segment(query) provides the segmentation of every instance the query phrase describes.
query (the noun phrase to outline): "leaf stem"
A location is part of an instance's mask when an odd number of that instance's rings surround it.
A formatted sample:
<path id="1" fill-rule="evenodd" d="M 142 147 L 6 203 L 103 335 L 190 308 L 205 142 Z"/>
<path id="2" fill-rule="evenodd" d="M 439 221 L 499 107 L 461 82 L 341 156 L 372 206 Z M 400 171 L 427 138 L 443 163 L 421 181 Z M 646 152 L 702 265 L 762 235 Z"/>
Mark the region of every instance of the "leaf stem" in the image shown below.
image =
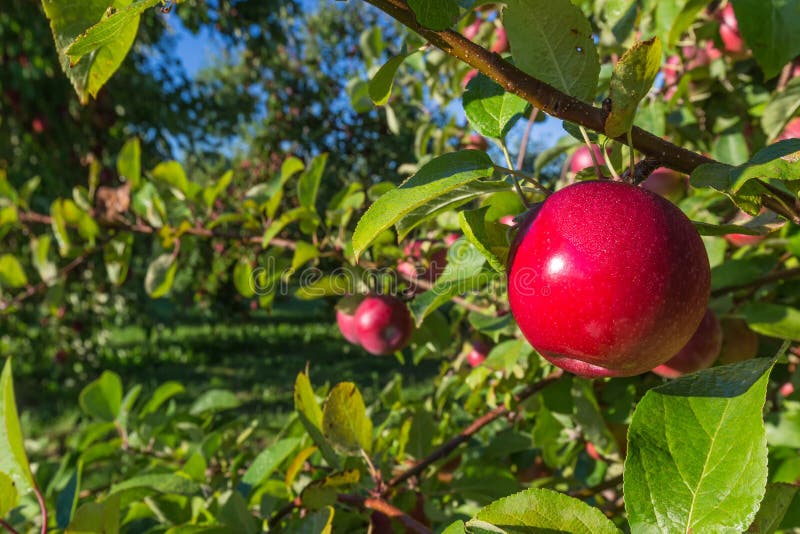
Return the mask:
<path id="1" fill-rule="evenodd" d="M 10 525 L 7 521 L 0 519 L 0 526 L 1 526 L 7 531 L 12 534 L 19 534 L 19 532 Z"/>
<path id="2" fill-rule="evenodd" d="M 510 175 L 514 183 L 514 186 L 517 193 L 526 209 L 526 210 L 530 209 L 530 205 L 524 193 L 521 188 L 515 172 L 512 172 Z M 507 163 L 510 168 L 513 168 L 513 164 L 508 150 L 504 141 L 499 139 L 498 143 L 503 153 Z"/>
<path id="3" fill-rule="evenodd" d="M 582 126 L 578 126 L 581 133 L 585 143 L 589 151 L 590 156 L 592 160 L 596 176 L 600 180 L 605 179 L 601 172 L 600 165 L 598 161 L 592 144 L 589 138 L 586 129 Z"/>

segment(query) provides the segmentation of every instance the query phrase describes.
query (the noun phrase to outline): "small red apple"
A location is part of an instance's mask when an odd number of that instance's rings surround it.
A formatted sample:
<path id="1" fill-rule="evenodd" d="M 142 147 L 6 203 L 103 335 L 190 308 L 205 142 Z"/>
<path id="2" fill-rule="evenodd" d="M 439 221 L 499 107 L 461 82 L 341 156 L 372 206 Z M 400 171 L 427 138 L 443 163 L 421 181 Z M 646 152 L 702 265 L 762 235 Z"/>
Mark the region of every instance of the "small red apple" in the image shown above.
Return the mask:
<path id="1" fill-rule="evenodd" d="M 470 134 L 464 146 L 465 149 L 470 149 L 477 150 L 486 151 L 489 147 L 487 140 L 482 136 L 474 133 Z"/>
<path id="2" fill-rule="evenodd" d="M 590 457 L 596 461 L 601 461 L 602 459 L 599 453 L 596 448 L 592 442 L 586 442 L 585 449 L 587 453 Z"/>
<path id="3" fill-rule="evenodd" d="M 360 345 L 356 330 L 355 312 L 359 305 L 363 300 L 363 296 L 355 295 L 343 297 L 336 306 L 336 314 L 337 324 L 342 335 L 347 341 L 353 344 Z"/>
<path id="4" fill-rule="evenodd" d="M 676 203 L 686 195 L 688 184 L 687 177 L 673 170 L 666 167 L 659 167 L 652 172 L 640 185 L 644 188 L 665 198 Z"/>
<path id="5" fill-rule="evenodd" d="M 655 374 L 667 378 L 675 378 L 710 367 L 717 358 L 720 352 L 722 344 L 722 330 L 718 319 L 712 310 L 708 309 L 696 331 L 686 345 L 670 359 L 663 364 L 656 367 L 652 370 Z"/>
<path id="6" fill-rule="evenodd" d="M 499 218 L 498 221 L 500 223 L 511 227 L 515 226 L 515 216 L 513 215 L 506 215 Z"/>
<path id="7" fill-rule="evenodd" d="M 713 61 L 722 57 L 722 52 L 717 49 L 711 41 L 706 41 L 702 47 L 690 46 L 686 46 L 682 48 L 682 52 L 685 59 L 685 68 L 687 72 L 698 68 L 706 67 L 712 63 Z"/>
<path id="8" fill-rule="evenodd" d="M 445 246 L 450 247 L 459 239 L 460 239 L 461 235 L 457 233 L 450 233 L 445 236 L 444 239 Z"/>
<path id="9" fill-rule="evenodd" d="M 681 70 L 680 66 L 681 62 L 681 58 L 677 55 L 672 55 L 667 58 L 665 65 L 662 69 L 664 76 L 664 88 L 670 88 L 677 85 Z"/>
<path id="10" fill-rule="evenodd" d="M 473 40 L 478 34 L 480 30 L 483 21 L 479 18 L 476 18 L 474 22 L 469 25 L 463 30 L 462 35 L 469 40 Z"/>
<path id="11" fill-rule="evenodd" d="M 403 252 L 406 257 L 412 259 L 417 260 L 421 259 L 424 255 L 424 250 L 426 243 L 426 241 L 418 239 L 419 240 L 414 240 L 406 244 L 403 249 Z"/>
<path id="12" fill-rule="evenodd" d="M 428 265 L 425 274 L 425 279 L 431 284 L 435 282 L 444 271 L 447 265 L 447 260 L 448 250 L 444 247 L 440 246 L 432 251 L 429 258 Z"/>
<path id="13" fill-rule="evenodd" d="M 413 321 L 410 313 L 405 303 L 395 297 L 387 295 L 372 295 L 365 298 L 358 307 L 355 314 L 355 330 L 357 338 L 366 351 L 375 355 L 384 355 L 393 353 L 405 347 L 408 343 L 413 332 Z"/>
<path id="14" fill-rule="evenodd" d="M 705 313 L 710 293 L 710 267 L 703 243 L 691 222 L 674 204 L 642 188 L 613 181 L 586 181 L 568 186 L 551 195 L 525 217 L 511 246 L 508 265 L 508 292 L 511 311 L 525 337 L 540 354 L 554 364 L 570 372 L 586 377 L 629 376 L 643 373 L 665 362 L 690 340 Z"/>
<path id="15" fill-rule="evenodd" d="M 35 117 L 31 123 L 31 130 L 37 134 L 41 134 L 45 132 L 47 128 L 45 119 L 41 117 Z"/>
<path id="16" fill-rule="evenodd" d="M 746 53 L 746 48 L 742 37 L 740 33 L 737 20 L 732 3 L 728 2 L 725 6 L 719 13 L 720 23 L 719 32 L 726 51 L 733 56 L 740 56 Z"/>
<path id="17" fill-rule="evenodd" d="M 791 396 L 794 392 L 795 388 L 791 382 L 786 382 L 779 388 L 779 392 L 783 397 L 787 397 Z"/>
<path id="18" fill-rule="evenodd" d="M 766 236 L 762 235 L 734 234 L 728 234 L 723 237 L 729 242 L 736 247 L 753 246 L 757 245 L 766 239 Z M 752 216 L 740 210 L 730 221 L 730 224 L 743 224 L 753 219 Z"/>
<path id="19" fill-rule="evenodd" d="M 724 318 L 720 321 L 722 330 L 722 345 L 718 361 L 722 365 L 733 363 L 750 359 L 756 356 L 759 344 L 759 338 L 757 334 L 750 329 L 744 320 L 735 318 Z"/>
<path id="20" fill-rule="evenodd" d="M 491 347 L 479 340 L 472 341 L 472 348 L 465 358 L 469 366 L 473 368 L 477 367 L 485 361 L 491 349 Z"/>
<path id="21" fill-rule="evenodd" d="M 478 75 L 478 73 L 477 69 L 472 69 L 467 72 L 462 80 L 462 88 L 466 88 L 469 83 L 474 77 Z"/>
<path id="22" fill-rule="evenodd" d="M 490 48 L 490 51 L 499 54 L 503 54 L 509 50 L 509 43 L 506 31 L 504 27 L 500 26 L 495 31 L 494 36 L 494 40 Z"/>
<path id="23" fill-rule="evenodd" d="M 786 126 L 777 139 L 778 140 L 784 140 L 789 139 L 800 138 L 800 117 L 795 117 L 788 122 Z"/>
<path id="24" fill-rule="evenodd" d="M 593 167 L 594 164 L 592 158 L 589 148 L 585 145 L 580 145 L 574 152 L 570 160 L 569 168 L 571 172 L 576 174 L 585 169 Z M 602 149 L 597 145 L 593 144 L 592 148 L 599 165 L 603 165 L 605 160 L 603 156 Z"/>

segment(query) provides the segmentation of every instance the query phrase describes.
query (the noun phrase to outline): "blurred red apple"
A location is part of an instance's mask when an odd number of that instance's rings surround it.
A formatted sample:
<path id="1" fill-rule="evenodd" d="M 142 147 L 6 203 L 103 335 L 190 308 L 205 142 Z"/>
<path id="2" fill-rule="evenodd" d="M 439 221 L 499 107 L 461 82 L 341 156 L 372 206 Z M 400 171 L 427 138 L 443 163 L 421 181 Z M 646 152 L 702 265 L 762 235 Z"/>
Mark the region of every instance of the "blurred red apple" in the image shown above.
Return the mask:
<path id="1" fill-rule="evenodd" d="M 686 194 L 688 186 L 688 180 L 686 176 L 678 172 L 666 167 L 659 167 L 652 172 L 640 185 L 644 188 L 665 198 L 675 203 L 681 200 Z"/>
<path id="2" fill-rule="evenodd" d="M 499 218 L 498 222 L 507 226 L 513 227 L 516 224 L 514 215 L 506 215 Z"/>
<path id="3" fill-rule="evenodd" d="M 504 27 L 500 26 L 495 31 L 494 36 L 494 40 L 490 48 L 490 51 L 495 53 L 502 54 L 509 50 L 509 43 L 506 31 Z"/>
<path id="4" fill-rule="evenodd" d="M 800 138 L 800 117 L 795 117 L 789 121 L 777 139 L 778 140 L 792 139 L 796 138 Z"/>
<path id="5" fill-rule="evenodd" d="M 355 314 L 355 330 L 356 336 L 365 350 L 373 355 L 384 355 L 393 353 L 405 347 L 408 343 L 413 332 L 413 320 L 406 304 L 395 297 L 387 295 L 372 295 L 365 298 L 357 308 Z"/>
<path id="6" fill-rule="evenodd" d="M 491 347 L 479 340 L 474 340 L 472 343 L 472 348 L 465 358 L 469 366 L 473 368 L 477 367 L 485 361 L 491 349 Z"/>
<path id="7" fill-rule="evenodd" d="M 477 69 L 473 69 L 467 72 L 462 80 L 462 88 L 466 88 L 469 83 L 474 77 L 478 75 L 478 73 Z"/>
<path id="8" fill-rule="evenodd" d="M 724 237 L 728 242 L 737 247 L 752 246 L 759 244 L 767 238 L 763 235 L 733 234 L 727 234 Z M 754 217 L 742 211 L 740 211 L 728 222 L 731 224 L 736 224 L 740 225 L 749 221 Z"/>
<path id="9" fill-rule="evenodd" d="M 733 56 L 740 56 L 746 53 L 746 48 L 740 32 L 732 3 L 729 1 L 719 13 L 720 25 L 719 32 L 726 51 Z"/>
<path id="10" fill-rule="evenodd" d="M 656 367 L 652 371 L 657 375 L 668 378 L 675 378 L 710 367 L 720 354 L 722 343 L 722 330 L 718 319 L 712 310 L 708 309 L 696 331 L 684 347 L 665 363 Z"/>
<path id="11" fill-rule="evenodd" d="M 337 304 L 336 309 L 336 314 L 337 324 L 342 335 L 346 340 L 353 344 L 360 345 L 356 330 L 355 313 L 359 305 L 364 300 L 363 296 L 357 295 L 343 297 Z"/>
<path id="12" fill-rule="evenodd" d="M 487 141 L 483 136 L 474 133 L 470 134 L 464 146 L 465 149 L 469 149 L 485 151 L 487 150 L 489 146 Z"/>
<path id="13" fill-rule="evenodd" d="M 462 33 L 464 37 L 472 41 L 478 34 L 483 21 L 479 18 L 476 18 L 474 22 L 469 25 L 464 29 Z"/>
<path id="14" fill-rule="evenodd" d="M 569 168 L 571 172 L 576 174 L 585 169 L 593 167 L 594 163 L 593 162 L 591 153 L 589 149 L 586 145 L 580 145 L 573 153 L 570 160 Z M 597 145 L 593 143 L 592 148 L 599 165 L 603 165 L 605 161 L 603 156 L 602 149 Z"/>

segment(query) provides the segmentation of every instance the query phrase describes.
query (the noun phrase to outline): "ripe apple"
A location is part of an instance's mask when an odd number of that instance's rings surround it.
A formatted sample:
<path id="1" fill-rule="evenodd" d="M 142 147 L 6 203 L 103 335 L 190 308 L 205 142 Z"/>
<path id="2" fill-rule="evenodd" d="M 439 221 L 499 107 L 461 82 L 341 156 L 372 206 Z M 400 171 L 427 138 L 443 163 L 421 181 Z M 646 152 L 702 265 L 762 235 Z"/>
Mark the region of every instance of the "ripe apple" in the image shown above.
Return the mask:
<path id="1" fill-rule="evenodd" d="M 709 367 L 719 356 L 722 343 L 722 330 L 718 319 L 712 310 L 708 309 L 696 331 L 684 347 L 665 363 L 656 367 L 652 370 L 655 374 L 667 378 L 676 378 Z"/>
<path id="2" fill-rule="evenodd" d="M 424 254 L 424 250 L 426 243 L 426 241 L 419 239 L 410 242 L 405 245 L 403 249 L 403 252 L 406 257 L 411 259 L 418 260 L 422 258 Z"/>
<path id="3" fill-rule="evenodd" d="M 789 121 L 784 129 L 777 139 L 778 140 L 792 139 L 796 138 L 800 138 L 800 117 L 795 117 Z"/>
<path id="4" fill-rule="evenodd" d="M 665 66 L 662 69 L 664 76 L 664 88 L 670 88 L 677 85 L 680 74 L 680 70 L 681 58 L 677 55 L 672 55 L 667 58 Z"/>
<path id="5" fill-rule="evenodd" d="M 444 238 L 444 240 L 445 246 L 450 247 L 459 239 L 460 239 L 461 235 L 457 233 L 448 233 Z"/>
<path id="6" fill-rule="evenodd" d="M 476 18 L 474 22 L 469 25 L 463 30 L 462 35 L 469 40 L 473 40 L 478 34 L 483 21 L 479 18 Z"/>
<path id="7" fill-rule="evenodd" d="M 477 367 L 485 361 L 491 349 L 491 347 L 485 343 L 479 340 L 474 340 L 472 343 L 472 348 L 465 358 L 469 366 L 473 368 Z"/>
<path id="8" fill-rule="evenodd" d="M 582 145 L 576 149 L 570 160 L 569 168 L 572 173 L 576 174 L 585 169 L 593 167 L 594 163 L 589 149 L 586 145 Z M 593 143 L 592 149 L 598 162 L 601 166 L 604 164 L 604 159 L 602 149 L 597 145 Z"/>
<path id="9" fill-rule="evenodd" d="M 686 46 L 682 48 L 682 53 L 685 59 L 685 68 L 687 72 L 697 68 L 706 67 L 712 63 L 713 61 L 722 57 L 722 52 L 715 47 L 712 41 L 706 41 L 702 47 L 690 46 Z"/>
<path id="10" fill-rule="evenodd" d="M 601 461 L 602 459 L 599 453 L 596 448 L 592 442 L 586 442 L 585 447 L 586 452 L 590 457 L 596 461 Z"/>
<path id="11" fill-rule="evenodd" d="M 447 256 L 448 252 L 447 248 L 443 246 L 434 249 L 430 254 L 428 265 L 425 274 L 425 280 L 432 284 L 439 278 L 446 268 L 447 262 Z"/>
<path id="12" fill-rule="evenodd" d="M 508 292 L 511 311 L 525 337 L 540 354 L 557 366 L 575 374 L 588 377 L 629 376 L 640 374 L 665 362 L 685 345 L 699 325 L 707 306 L 710 290 L 710 267 L 703 243 L 690 221 L 674 204 L 644 189 L 619 182 L 586 180 L 563 188 L 532 209 L 521 224 L 510 249 L 508 265 Z"/>
<path id="13" fill-rule="evenodd" d="M 744 320 L 735 318 L 724 318 L 720 321 L 722 330 L 722 344 L 718 362 L 723 365 L 733 363 L 750 359 L 756 356 L 759 344 L 759 339 L 757 334 L 750 329 Z"/>
<path id="14" fill-rule="evenodd" d="M 477 69 L 470 69 L 465 75 L 461 82 L 463 89 L 464 87 L 465 89 L 468 84 L 474 77 L 478 75 L 478 73 Z"/>
<path id="15" fill-rule="evenodd" d="M 515 216 L 513 215 L 506 215 L 499 218 L 498 221 L 500 223 L 511 227 L 515 226 Z"/>
<path id="16" fill-rule="evenodd" d="M 640 185 L 646 189 L 676 203 L 682 199 L 686 194 L 688 185 L 688 181 L 685 176 L 671 169 L 664 167 L 659 167 L 652 172 Z"/>
<path id="17" fill-rule="evenodd" d="M 337 324 L 342 335 L 348 342 L 358 345 L 360 344 L 356 331 L 355 312 L 359 305 L 364 300 L 363 296 L 357 295 L 351 295 L 342 298 L 337 304 L 336 309 L 336 314 Z"/>
<path id="18" fill-rule="evenodd" d="M 376 355 L 384 355 L 393 353 L 405 347 L 408 343 L 413 332 L 413 320 L 405 303 L 395 297 L 387 295 L 370 295 L 364 299 L 358 307 L 355 314 L 355 329 L 356 337 L 367 352 Z"/>
<path id="19" fill-rule="evenodd" d="M 779 389 L 779 393 L 784 397 L 788 397 L 792 395 L 793 394 L 795 389 L 793 384 L 791 383 L 793 382 L 787 382 L 782 385 L 781 385 Z"/>
<path id="20" fill-rule="evenodd" d="M 493 43 L 491 44 L 490 51 L 499 54 L 503 54 L 509 50 L 509 43 L 507 35 L 505 28 L 501 26 L 495 30 L 494 39 Z"/>
<path id="21" fill-rule="evenodd" d="M 478 134 L 474 133 L 469 135 L 469 136 L 464 144 L 464 148 L 467 149 L 486 151 L 489 147 L 487 140 L 482 136 Z"/>
<path id="22" fill-rule="evenodd" d="M 740 56 L 746 53 L 746 48 L 738 27 L 738 22 L 736 18 L 732 3 L 728 2 L 723 9 L 719 12 L 720 22 L 719 32 L 726 51 L 733 56 Z"/>

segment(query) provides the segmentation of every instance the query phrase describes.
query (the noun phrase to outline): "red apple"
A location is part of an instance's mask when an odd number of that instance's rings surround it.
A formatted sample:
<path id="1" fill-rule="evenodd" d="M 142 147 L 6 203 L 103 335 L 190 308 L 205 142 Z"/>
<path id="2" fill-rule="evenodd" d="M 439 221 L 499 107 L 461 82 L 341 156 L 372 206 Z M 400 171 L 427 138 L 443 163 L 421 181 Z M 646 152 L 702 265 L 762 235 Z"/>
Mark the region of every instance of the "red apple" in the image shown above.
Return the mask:
<path id="1" fill-rule="evenodd" d="M 596 461 L 601 461 L 602 459 L 599 453 L 594 445 L 590 442 L 586 442 L 585 449 L 587 453 L 590 457 Z"/>
<path id="2" fill-rule="evenodd" d="M 360 344 L 356 329 L 355 311 L 363 300 L 363 296 L 355 295 L 343 297 L 336 306 L 336 314 L 337 324 L 342 335 L 348 342 L 358 345 Z"/>
<path id="3" fill-rule="evenodd" d="M 466 73 L 461 83 L 463 88 L 466 88 L 468 84 L 474 77 L 478 75 L 478 73 L 477 69 L 472 69 Z"/>
<path id="4" fill-rule="evenodd" d="M 568 186 L 551 195 L 525 217 L 511 246 L 508 265 L 508 291 L 511 310 L 522 332 L 534 348 L 555 365 L 578 375 L 592 377 L 638 375 L 663 363 L 682 348 L 695 332 L 706 310 L 710 291 L 710 267 L 703 243 L 690 221 L 675 205 L 645 189 L 619 182 L 605 181 L 586 181 Z"/>
<path id="5" fill-rule="evenodd" d="M 576 174 L 585 169 L 593 167 L 594 163 L 589 149 L 586 145 L 582 145 L 576 149 L 572 155 L 569 166 L 571 172 Z M 599 165 L 603 166 L 604 160 L 602 150 L 598 145 L 593 144 L 592 148 Z"/>
<path id="6" fill-rule="evenodd" d="M 719 32 L 726 51 L 733 56 L 741 56 L 746 52 L 746 48 L 738 27 L 738 22 L 736 18 L 732 3 L 728 2 L 723 9 L 719 12 L 720 20 L 720 25 Z"/>
<path id="7" fill-rule="evenodd" d="M 686 195 L 688 184 L 687 177 L 667 167 L 659 167 L 652 172 L 640 185 L 646 189 L 676 203 Z"/>
<path id="8" fill-rule="evenodd" d="M 45 119 L 41 117 L 35 117 L 31 123 L 31 127 L 32 131 L 38 134 L 41 134 L 45 132 L 47 128 Z"/>
<path id="9" fill-rule="evenodd" d="M 461 235 L 457 233 L 450 233 L 444 237 L 444 242 L 447 247 L 451 247 L 459 238 L 460 240 Z"/>
<path id="10" fill-rule="evenodd" d="M 712 41 L 706 41 L 702 48 L 694 46 L 687 46 L 682 48 L 682 52 L 685 59 L 685 70 L 690 71 L 697 68 L 706 67 L 713 61 L 722 57 L 722 53 L 714 45 Z"/>
<path id="11" fill-rule="evenodd" d="M 473 368 L 477 367 L 485 361 L 491 349 L 491 347 L 479 340 L 472 341 L 472 348 L 465 358 L 469 366 Z"/>
<path id="12" fill-rule="evenodd" d="M 509 50 L 509 43 L 506 31 L 504 27 L 500 26 L 495 30 L 494 39 L 493 43 L 491 44 L 490 51 L 499 54 L 503 54 Z"/>
<path id="13" fill-rule="evenodd" d="M 796 138 L 800 138 L 800 117 L 795 117 L 789 121 L 784 129 L 777 139 L 778 140 L 792 139 Z"/>
<path id="14" fill-rule="evenodd" d="M 424 254 L 424 250 L 426 242 L 423 240 L 414 240 L 404 245 L 403 252 L 406 257 L 411 258 L 417 260 L 422 258 Z"/>
<path id="15" fill-rule="evenodd" d="M 405 303 L 395 297 L 387 295 L 372 295 L 365 298 L 358 307 L 355 314 L 355 328 L 356 336 L 366 351 L 375 355 L 384 355 L 393 353 L 405 347 L 409 342 L 413 329 L 413 320 Z"/>
<path id="16" fill-rule="evenodd" d="M 710 367 L 720 353 L 722 342 L 722 330 L 719 321 L 714 312 L 708 309 L 696 331 L 686 345 L 670 359 L 665 363 L 656 367 L 652 371 L 657 375 L 668 378 L 675 378 Z"/>
<path id="17" fill-rule="evenodd" d="M 499 218 L 498 221 L 500 223 L 511 227 L 515 226 L 515 216 L 513 215 L 506 215 Z"/>
<path id="18" fill-rule="evenodd" d="M 667 58 L 665 66 L 662 69 L 664 76 L 664 87 L 669 88 L 677 85 L 680 74 L 680 67 L 681 61 L 680 57 L 676 55 L 672 55 Z"/>
<path id="19" fill-rule="evenodd" d="M 779 392 L 783 397 L 787 397 L 791 396 L 794 392 L 795 388 L 791 382 L 786 382 L 779 388 Z"/>
<path id="20" fill-rule="evenodd" d="M 728 364 L 750 359 L 756 356 L 759 344 L 759 339 L 757 334 L 750 329 L 744 320 L 735 318 L 725 318 L 720 321 L 722 330 L 722 345 L 718 361 L 721 364 Z"/>
<path id="21" fill-rule="evenodd" d="M 479 18 L 476 18 L 474 22 L 469 25 L 463 30 L 462 35 L 469 40 L 473 40 L 478 34 L 483 21 Z"/>
<path id="22" fill-rule="evenodd" d="M 434 283 L 445 270 L 447 263 L 447 256 L 448 252 L 447 248 L 440 246 L 431 252 L 428 264 L 428 267 L 425 273 L 425 278 L 430 284 Z"/>
<path id="23" fill-rule="evenodd" d="M 474 134 L 470 134 L 468 138 L 464 144 L 464 148 L 467 149 L 486 151 L 489 147 L 488 143 L 484 137 L 478 134 L 472 133 Z"/>

